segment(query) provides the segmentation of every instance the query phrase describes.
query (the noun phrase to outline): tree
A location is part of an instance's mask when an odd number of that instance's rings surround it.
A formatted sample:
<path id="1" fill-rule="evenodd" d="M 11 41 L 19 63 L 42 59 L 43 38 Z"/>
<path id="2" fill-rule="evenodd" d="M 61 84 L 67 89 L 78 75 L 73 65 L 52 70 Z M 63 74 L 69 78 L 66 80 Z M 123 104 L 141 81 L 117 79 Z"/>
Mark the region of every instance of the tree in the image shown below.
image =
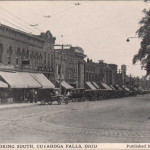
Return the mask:
<path id="1" fill-rule="evenodd" d="M 150 45 L 149 47 L 150 43 L 150 8 L 149 10 L 145 9 L 143 10 L 144 16 L 140 21 L 139 23 L 140 25 L 140 27 L 137 31 L 138 38 L 141 38 L 142 39 L 140 48 L 137 54 L 135 54 L 132 61 L 133 61 L 133 65 L 134 64 L 138 61 L 140 61 L 143 69 L 144 67 L 146 71 L 146 73 L 147 71 L 146 76 L 150 74 Z"/>

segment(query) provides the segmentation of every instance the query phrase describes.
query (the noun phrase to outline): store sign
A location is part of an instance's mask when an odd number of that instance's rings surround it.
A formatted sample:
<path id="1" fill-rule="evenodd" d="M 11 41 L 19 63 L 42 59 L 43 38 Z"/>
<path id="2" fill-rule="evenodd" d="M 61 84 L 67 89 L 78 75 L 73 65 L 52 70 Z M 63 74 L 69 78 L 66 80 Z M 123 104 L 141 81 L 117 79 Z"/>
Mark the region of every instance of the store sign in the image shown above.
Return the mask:
<path id="1" fill-rule="evenodd" d="M 38 67 L 38 71 L 51 72 L 53 72 L 53 67 Z"/>
<path id="2" fill-rule="evenodd" d="M 11 69 L 9 70 L 14 69 L 14 66 L 12 65 L 6 65 L 0 64 L 0 69 Z"/>

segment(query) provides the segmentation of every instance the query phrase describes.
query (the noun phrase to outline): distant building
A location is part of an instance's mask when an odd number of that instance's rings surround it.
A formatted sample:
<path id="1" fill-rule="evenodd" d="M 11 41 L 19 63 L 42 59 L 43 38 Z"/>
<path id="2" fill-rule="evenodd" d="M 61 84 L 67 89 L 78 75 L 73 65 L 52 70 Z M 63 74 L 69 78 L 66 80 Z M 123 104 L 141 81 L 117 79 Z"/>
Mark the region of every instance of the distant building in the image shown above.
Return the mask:
<path id="1" fill-rule="evenodd" d="M 108 84 L 114 84 L 116 79 L 115 77 L 116 75 L 116 71 L 117 73 L 116 69 L 117 65 L 113 64 L 108 64 L 104 63 L 101 59 L 99 62 L 100 63 L 96 63 L 91 60 L 92 59 L 87 59 L 87 62 L 85 64 L 85 76 L 86 82 L 104 82 Z"/>
<path id="2" fill-rule="evenodd" d="M 112 84 L 116 84 L 117 82 L 117 67 L 119 67 L 115 64 L 108 64 L 110 70 L 110 74 L 112 74 L 111 81 Z"/>
<path id="3" fill-rule="evenodd" d="M 65 48 L 65 46 L 63 50 L 59 48 L 57 49 L 55 49 L 55 66 L 56 72 L 55 76 L 56 80 L 59 80 L 60 78 L 68 83 L 74 87 L 79 88 L 83 88 L 84 86 L 84 80 L 85 82 L 84 73 L 84 62 L 85 64 L 84 58 L 87 56 L 84 53 L 83 49 L 79 47 L 75 47 Z"/>

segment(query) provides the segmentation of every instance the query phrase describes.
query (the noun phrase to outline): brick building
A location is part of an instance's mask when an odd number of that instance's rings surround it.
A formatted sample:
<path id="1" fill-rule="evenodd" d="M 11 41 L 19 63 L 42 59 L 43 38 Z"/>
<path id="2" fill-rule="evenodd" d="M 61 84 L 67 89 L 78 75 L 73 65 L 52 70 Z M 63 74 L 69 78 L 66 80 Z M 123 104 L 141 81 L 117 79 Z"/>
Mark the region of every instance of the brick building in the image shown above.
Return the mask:
<path id="1" fill-rule="evenodd" d="M 93 62 L 92 60 L 88 59 L 87 58 L 87 62 L 85 64 L 85 76 L 86 82 L 95 82 L 99 83 L 100 82 L 104 82 L 108 84 L 115 84 L 117 71 L 117 65 L 113 64 L 109 64 L 105 63 L 101 60 L 100 59 L 99 63 Z"/>
<path id="2" fill-rule="evenodd" d="M 0 68 L 2 69 L 11 68 L 14 70 L 18 71 L 37 72 L 42 72 L 46 75 L 49 80 L 50 78 L 53 82 L 55 78 L 54 73 L 54 47 L 55 39 L 50 32 L 50 31 L 45 32 L 47 33 L 41 33 L 41 35 L 34 35 L 26 33 L 17 29 L 12 28 L 1 24 L 0 29 Z"/>
<path id="3" fill-rule="evenodd" d="M 70 46 L 72 47 L 66 48 L 64 46 L 63 50 L 59 48 L 56 48 L 55 51 L 55 64 L 56 72 L 55 76 L 56 80 L 59 80 L 60 78 L 68 83 L 74 87 L 79 88 L 83 88 L 84 86 L 84 62 L 85 64 L 84 59 L 87 56 L 84 53 L 83 49 L 79 47 L 74 47 Z"/>

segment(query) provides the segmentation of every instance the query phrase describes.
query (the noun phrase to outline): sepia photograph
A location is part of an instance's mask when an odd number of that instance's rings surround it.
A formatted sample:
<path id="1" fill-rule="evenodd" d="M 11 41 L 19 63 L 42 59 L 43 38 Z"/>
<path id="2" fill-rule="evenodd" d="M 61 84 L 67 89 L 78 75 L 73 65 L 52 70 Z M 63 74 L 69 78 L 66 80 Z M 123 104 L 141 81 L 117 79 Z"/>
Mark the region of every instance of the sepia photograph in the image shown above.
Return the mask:
<path id="1" fill-rule="evenodd" d="M 149 0 L 133 1 L 119 1 L 0 1 L 0 149 L 11 149 L 16 148 L 12 143 L 17 143 L 17 149 L 49 149 L 53 148 L 58 149 L 66 148 L 71 149 L 97 149 L 97 143 L 121 143 L 126 143 L 125 149 L 143 149 L 150 148 L 150 146 L 142 143 L 150 143 L 150 56 L 150 4 Z M 47 146 L 37 143 L 49 143 Z M 19 143 L 26 143 L 20 146 Z M 31 144 L 35 142 L 36 146 Z M 84 146 L 80 143 L 86 143 Z"/>

